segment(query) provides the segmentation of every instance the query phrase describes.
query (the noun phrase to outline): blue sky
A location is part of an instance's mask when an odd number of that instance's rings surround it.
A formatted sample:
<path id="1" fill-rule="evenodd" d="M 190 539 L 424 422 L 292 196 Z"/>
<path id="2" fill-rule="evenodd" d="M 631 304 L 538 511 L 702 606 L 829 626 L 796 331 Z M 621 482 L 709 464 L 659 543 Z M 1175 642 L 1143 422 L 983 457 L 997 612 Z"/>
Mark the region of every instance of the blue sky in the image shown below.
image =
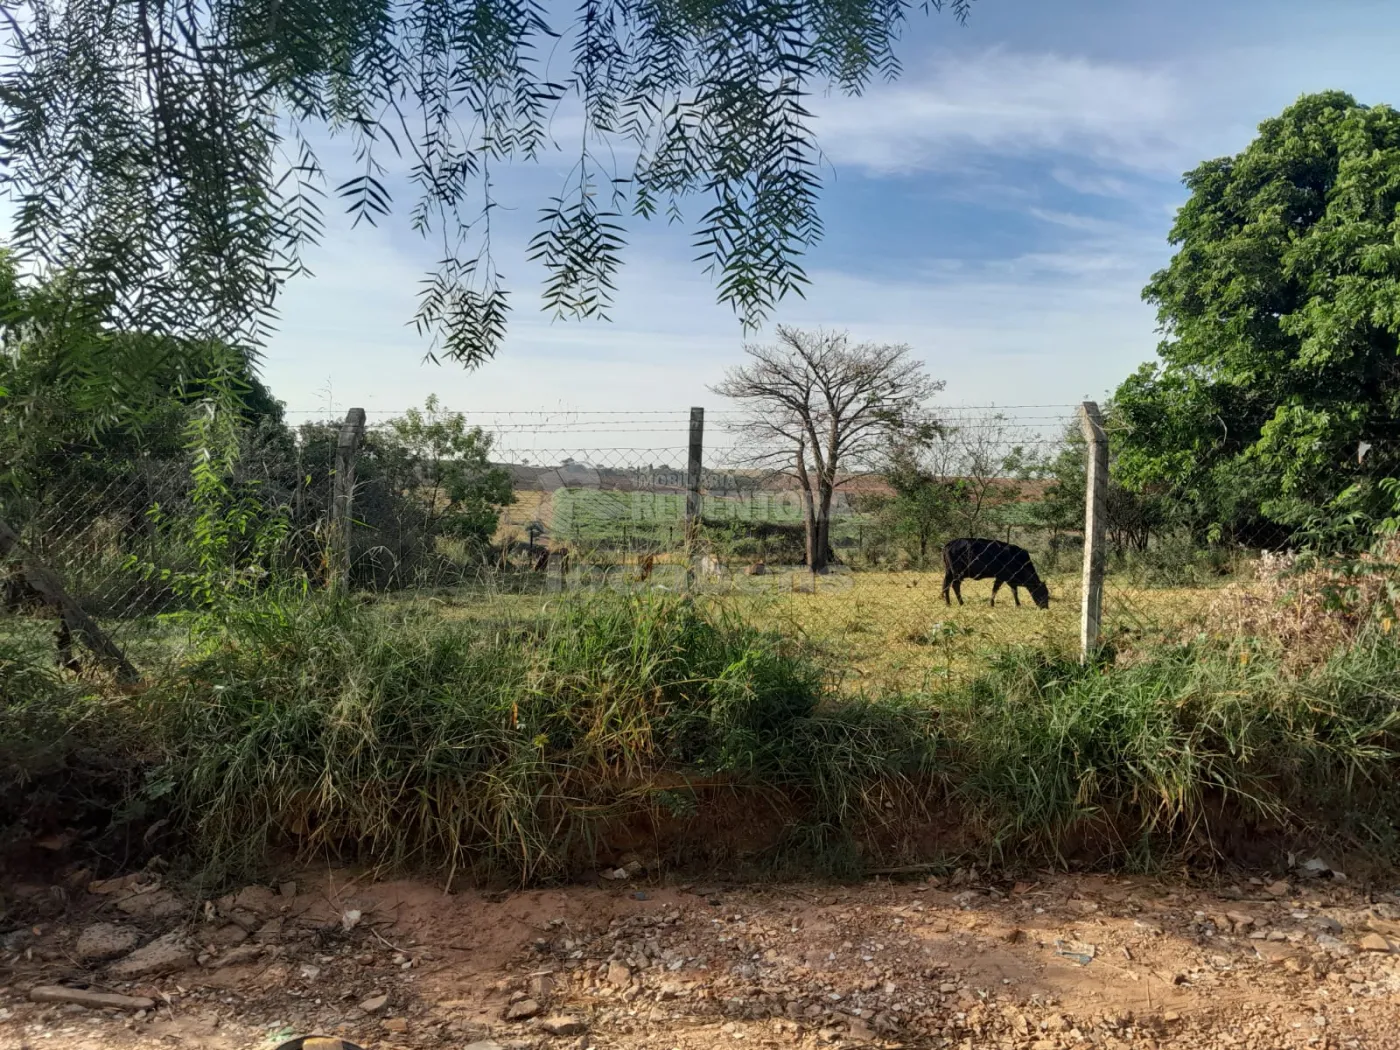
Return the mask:
<path id="1" fill-rule="evenodd" d="M 809 295 L 780 304 L 775 321 L 849 329 L 856 338 L 909 343 L 946 387 L 945 403 L 1062 404 L 1104 395 L 1155 349 L 1154 317 L 1139 295 L 1150 274 L 1168 260 L 1167 230 L 1183 196 L 1179 175 L 1202 160 L 1244 148 L 1257 125 L 1305 92 L 1340 87 L 1368 103 L 1400 103 L 1400 4 L 1375 0 L 978 0 L 965 27 L 944 16 L 915 15 L 900 49 L 906 75 L 859 98 L 820 98 L 812 102 L 828 167 L 824 206 L 826 239 L 809 257 Z M 281 330 L 267 350 L 263 376 L 292 410 L 317 414 L 358 404 L 376 413 L 395 412 L 436 392 L 449 406 L 483 414 L 529 409 L 680 410 L 695 404 L 724 407 L 706 390 L 743 352 L 741 327 L 695 264 L 685 229 L 635 223 L 612 322 L 554 322 L 538 310 L 539 275 L 523 252 L 536 206 L 556 190 L 567 163 L 562 152 L 536 170 L 503 173 L 502 196 L 519 210 L 505 214 L 497 238 L 498 262 L 515 293 L 510 335 L 498 359 L 475 372 L 423 363 L 425 344 L 409 326 L 416 288 L 435 253 L 409 230 L 402 211 L 377 230 L 337 221 L 309 261 L 316 275 L 286 292 Z"/>

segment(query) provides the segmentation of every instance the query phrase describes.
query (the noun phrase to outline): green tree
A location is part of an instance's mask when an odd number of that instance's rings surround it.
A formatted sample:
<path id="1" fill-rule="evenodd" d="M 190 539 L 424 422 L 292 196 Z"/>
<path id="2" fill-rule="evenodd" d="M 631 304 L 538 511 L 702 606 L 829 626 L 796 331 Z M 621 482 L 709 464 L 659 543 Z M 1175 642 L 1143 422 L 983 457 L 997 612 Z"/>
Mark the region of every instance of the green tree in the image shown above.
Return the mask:
<path id="1" fill-rule="evenodd" d="M 900 68 L 893 49 L 909 8 L 897 0 L 719 0 L 695 5 L 634 0 L 582 0 L 569 25 L 552 25 L 538 0 L 440 0 L 430 3 L 297 0 L 25 0 L 5 22 L 0 97 L 6 164 L 0 177 L 18 206 L 12 233 L 23 253 L 49 268 L 72 273 L 112 327 L 260 344 L 273 324 L 275 299 L 285 280 L 303 271 L 301 251 L 320 236 L 328 185 L 357 221 L 382 222 L 393 206 L 387 163 L 401 159 L 416 195 L 407 215 L 413 228 L 442 238 L 442 262 L 424 283 L 415 321 L 434 338 L 433 352 L 472 365 L 489 358 L 501 340 L 507 312 L 505 284 L 490 250 L 500 168 L 541 157 L 550 149 L 550 117 L 559 107 L 577 107 L 582 126 L 569 136 L 576 160 L 558 195 L 545 204 L 531 254 L 546 268 L 545 308 L 574 317 L 607 313 L 625 239 L 625 215 L 680 217 L 688 199 L 700 201 L 693 239 L 724 300 L 749 324 L 806 281 L 801 256 L 820 237 L 818 160 L 807 99 L 828 87 L 856 94 L 875 76 L 895 77 Z M 354 158 L 341 172 L 324 171 L 310 140 L 325 130 L 349 140 Z M 972 0 L 931 0 L 923 6 L 966 16 Z"/>
<path id="2" fill-rule="evenodd" d="M 462 413 L 445 409 L 434 395 L 424 405 L 367 432 L 357 455 L 351 576 L 357 585 L 387 588 L 404 586 L 416 580 L 449 578 L 483 555 L 496 530 L 502 509 L 515 501 L 509 471 L 490 462 L 491 438 L 482 429 L 468 425 Z M 275 473 L 293 494 L 287 498 L 302 539 L 312 539 L 322 531 L 330 513 L 339 422 L 307 423 L 299 427 L 293 454 Z M 309 571 L 318 576 L 319 544 L 304 545 L 299 554 Z M 453 551 L 445 551 L 440 541 L 449 541 Z"/>
<path id="3" fill-rule="evenodd" d="M 931 548 L 935 550 L 962 514 L 969 500 L 968 488 L 958 479 L 941 476 L 934 471 L 920 454 L 920 448 L 902 445 L 893 452 L 882 474 L 894 494 L 868 500 L 866 509 L 873 510 L 877 522 L 884 532 L 901 544 L 921 568 L 928 566 Z"/>
<path id="4" fill-rule="evenodd" d="M 43 496 L 44 486 L 56 477 L 71 479 L 79 472 L 109 484 L 127 478 L 133 460 L 177 460 L 185 457 L 192 408 L 223 390 L 237 395 L 239 410 L 233 421 L 240 430 L 281 431 L 283 407 L 253 373 L 250 360 L 228 344 L 216 341 L 191 341 L 105 327 L 97 310 L 73 298 L 71 284 L 66 275 L 28 286 L 17 279 L 14 253 L 0 249 L 0 485 L 11 492 Z"/>
<path id="5" fill-rule="evenodd" d="M 423 504 L 426 528 L 432 533 L 467 541 L 479 547 L 488 544 L 497 527 L 501 510 L 515 501 L 509 471 L 489 463 L 492 440 L 480 427 L 468 427 L 464 414 L 444 409 L 435 395 L 429 395 L 422 410 L 415 408 L 388 423 L 387 433 L 377 439 L 387 475 L 392 476 L 404 497 L 416 497 Z"/>
<path id="6" fill-rule="evenodd" d="M 1395 423 L 1400 407 L 1400 116 L 1389 106 L 1366 107 L 1339 91 L 1306 96 L 1260 127 L 1258 136 L 1241 154 L 1205 162 L 1185 177 L 1191 196 L 1178 214 L 1170 236 L 1177 253 L 1145 289 L 1145 298 L 1156 306 L 1163 336 L 1157 365 L 1146 365 L 1121 385 L 1114 399 L 1119 422 L 1116 476 L 1137 492 L 1168 492 L 1199 535 L 1224 535 L 1245 542 L 1281 541 L 1303 524 L 1343 511 L 1373 517 L 1389 503 L 1377 482 L 1400 471 Z"/>

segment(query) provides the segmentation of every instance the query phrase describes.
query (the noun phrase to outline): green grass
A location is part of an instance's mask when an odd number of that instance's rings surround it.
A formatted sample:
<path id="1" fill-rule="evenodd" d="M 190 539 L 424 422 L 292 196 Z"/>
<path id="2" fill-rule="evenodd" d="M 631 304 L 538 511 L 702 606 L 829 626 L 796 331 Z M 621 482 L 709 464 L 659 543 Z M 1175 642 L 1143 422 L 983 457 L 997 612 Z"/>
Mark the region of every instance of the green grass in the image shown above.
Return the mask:
<path id="1" fill-rule="evenodd" d="M 630 843 L 648 843 L 672 862 L 799 864 L 830 871 L 960 856 L 1010 864 L 1055 863 L 1137 868 L 1240 856 L 1248 844 L 1325 843 L 1399 861 L 1400 647 L 1379 630 L 1303 677 L 1288 676 L 1261 654 L 1242 661 L 1238 645 L 1202 641 L 1136 653 L 1131 667 L 1087 667 L 1040 647 L 1001 647 L 983 672 L 924 691 L 853 694 L 834 688 L 838 668 L 717 603 L 664 595 L 556 599 L 535 616 L 496 620 L 447 620 L 437 611 L 316 602 L 253 609 L 213 648 L 174 667 L 138 699 L 100 698 L 16 658 L 0 665 L 0 728 L 30 744 L 0 752 L 9 785 L 20 767 L 62 768 L 76 760 L 74 747 L 44 748 L 45 738 L 96 740 L 138 758 L 145 776 L 121 804 L 159 806 L 201 864 L 227 872 L 257 869 L 277 850 L 534 882 L 577 874 Z"/>
<path id="2" fill-rule="evenodd" d="M 1108 670 L 1052 659 L 1030 650 L 1006 651 L 989 673 L 949 698 L 947 731 L 958 741 L 960 775 L 948 788 L 958 810 L 990 850 L 999 857 L 1033 856 L 1062 861 L 1072 853 L 1098 862 L 1141 867 L 1172 856 L 1225 857 L 1253 835 L 1317 835 L 1398 858 L 1400 710 L 1400 649 L 1377 633 L 1302 679 L 1288 678 L 1267 660 L 1242 663 L 1231 649 L 1202 643 L 1162 648 L 1126 669 Z"/>

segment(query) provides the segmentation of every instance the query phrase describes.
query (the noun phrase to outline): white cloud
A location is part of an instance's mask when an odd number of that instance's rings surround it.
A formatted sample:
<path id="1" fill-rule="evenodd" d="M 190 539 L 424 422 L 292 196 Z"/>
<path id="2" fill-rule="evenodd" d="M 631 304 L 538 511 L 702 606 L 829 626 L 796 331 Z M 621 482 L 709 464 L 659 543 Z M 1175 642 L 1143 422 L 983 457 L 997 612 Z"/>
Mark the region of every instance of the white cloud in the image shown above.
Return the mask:
<path id="1" fill-rule="evenodd" d="M 885 174 L 962 167 L 970 154 L 1023 155 L 1038 151 L 1074 152 L 1134 170 L 1156 172 L 1178 165 L 1182 146 L 1174 133 L 1184 118 L 1183 84 L 1178 74 L 1167 67 L 1115 64 L 1050 54 L 1027 54 L 998 49 L 974 55 L 939 53 L 892 85 L 878 85 L 858 99 L 834 96 L 814 102 L 823 149 L 838 164 L 849 164 Z"/>

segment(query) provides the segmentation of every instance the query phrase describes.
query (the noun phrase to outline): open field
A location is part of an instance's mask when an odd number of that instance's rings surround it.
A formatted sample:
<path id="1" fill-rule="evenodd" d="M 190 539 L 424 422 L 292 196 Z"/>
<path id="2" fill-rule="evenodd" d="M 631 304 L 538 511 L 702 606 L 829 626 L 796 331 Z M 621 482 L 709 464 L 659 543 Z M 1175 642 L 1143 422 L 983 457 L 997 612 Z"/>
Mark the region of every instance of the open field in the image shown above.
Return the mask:
<path id="1" fill-rule="evenodd" d="M 814 647 L 847 691 L 918 692 L 979 673 L 991 651 L 1015 645 L 1033 645 L 1055 653 L 1072 653 L 1079 642 L 1079 574 L 1066 571 L 1045 576 L 1053 598 L 1049 610 L 1037 610 L 1023 592 L 1020 608 L 1005 587 L 994 608 L 988 603 L 992 581 L 964 581 L 964 606 L 943 604 L 940 571 L 839 571 L 816 577 L 800 568 L 775 567 L 766 576 L 748 577 L 739 572 L 699 580 L 695 590 L 704 600 L 756 626 L 777 631 Z M 376 601 L 384 606 L 435 610 L 446 619 L 512 623 L 532 619 L 557 606 L 561 599 L 593 590 L 678 591 L 685 585 L 682 563 L 676 555 L 658 555 L 651 580 L 636 582 L 638 556 L 618 554 L 618 564 L 588 564 L 572 569 L 566 593 L 545 593 L 545 581 L 538 576 L 486 577 L 480 584 L 381 595 Z M 1110 576 L 1105 599 L 1106 632 L 1178 638 L 1212 598 L 1213 587 L 1147 588 L 1127 585 Z M 178 615 L 102 620 L 138 666 L 154 666 L 186 649 L 189 633 Z M 7 617 L 0 621 L 0 641 L 17 641 L 46 660 L 53 650 L 53 625 L 48 618 Z M 523 582 L 525 593 L 510 592 Z"/>
<path id="2" fill-rule="evenodd" d="M 774 630 L 813 646 L 847 691 L 920 693 L 953 679 L 964 679 L 983 670 L 990 653 L 1008 646 L 1032 645 L 1054 653 L 1075 653 L 1080 631 L 1079 576 L 1067 571 L 1045 577 L 1053 598 L 1049 610 L 1038 610 L 1023 592 L 1019 608 L 1007 587 L 990 606 L 991 581 L 964 581 L 964 605 L 945 605 L 941 597 L 941 571 L 855 571 L 816 577 L 799 568 L 776 568 L 766 576 L 700 580 L 697 590 L 702 599 L 761 628 Z M 1181 637 L 1217 593 L 1214 587 L 1146 588 L 1111 579 L 1105 597 L 1106 634 L 1110 637 Z M 532 618 L 560 600 L 560 594 L 516 594 L 446 591 L 427 599 L 412 597 L 409 604 L 429 602 L 450 619 L 519 621 Z M 612 589 L 681 588 L 682 566 L 658 559 L 651 581 L 634 583 L 635 558 L 604 570 L 593 566 L 573 574 L 572 584 Z"/>

